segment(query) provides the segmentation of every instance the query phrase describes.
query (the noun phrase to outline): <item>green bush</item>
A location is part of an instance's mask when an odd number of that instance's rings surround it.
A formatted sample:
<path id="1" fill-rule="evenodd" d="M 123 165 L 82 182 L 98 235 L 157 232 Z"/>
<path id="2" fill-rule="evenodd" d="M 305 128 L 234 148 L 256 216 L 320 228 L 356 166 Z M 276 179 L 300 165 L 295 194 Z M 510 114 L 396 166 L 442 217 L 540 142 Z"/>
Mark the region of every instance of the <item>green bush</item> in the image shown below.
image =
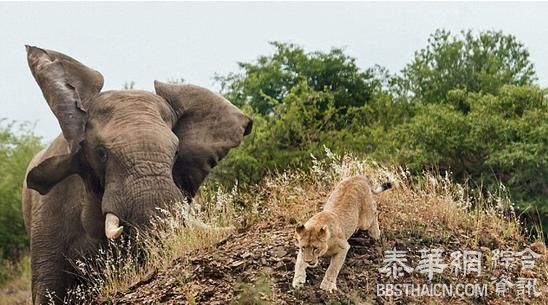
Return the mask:
<path id="1" fill-rule="evenodd" d="M 400 93 L 422 102 L 435 103 L 444 101 L 449 91 L 455 89 L 462 89 L 469 92 L 478 92 L 496 94 L 503 85 L 530 85 L 537 79 L 533 64 L 529 61 L 529 51 L 514 36 L 495 31 L 485 31 L 475 34 L 471 31 L 464 31 L 459 35 L 453 35 L 450 31 L 438 30 L 431 35 L 425 48 L 417 51 L 412 61 L 404 67 L 401 77 L 397 77 L 395 81 Z"/>
<path id="2" fill-rule="evenodd" d="M 220 78 L 224 95 L 254 118 L 254 130 L 241 147 L 231 153 L 215 171 L 212 179 L 226 183 L 236 180 L 245 185 L 259 180 L 266 172 L 293 166 L 307 167 L 310 154 L 322 155 L 324 145 L 338 153 L 350 152 L 384 162 L 400 164 L 415 172 L 432 169 L 450 173 L 460 182 L 468 181 L 487 192 L 503 183 L 522 210 L 533 207 L 548 221 L 547 183 L 548 133 L 546 93 L 533 84 L 536 78 L 533 64 L 529 60 L 529 52 L 514 36 L 492 31 L 475 34 L 469 31 L 457 36 L 439 29 L 430 37 L 427 47 L 416 52 L 414 59 L 397 75 L 390 75 L 380 67 L 360 70 L 353 59 L 337 48 L 329 52 L 306 52 L 294 44 L 274 43 L 275 51 L 272 56 L 260 56 L 256 62 L 240 64 L 241 71 Z"/>
<path id="3" fill-rule="evenodd" d="M 332 94 L 335 107 L 339 108 L 354 107 L 365 105 L 379 88 L 381 84 L 375 76 L 375 69 L 370 69 L 363 71 L 356 65 L 355 59 L 344 54 L 343 49 L 333 49 L 327 53 L 321 52 L 306 53 L 302 48 L 294 44 L 275 42 L 271 43 L 275 48 L 274 54 L 270 56 L 262 56 L 252 63 L 239 63 L 241 71 L 224 76 L 218 76 L 217 80 L 221 83 L 223 94 L 237 106 L 250 105 L 254 112 L 263 115 L 276 114 L 276 108 L 291 91 L 293 87 L 305 83 L 314 91 L 319 92 L 327 90 Z M 318 103 L 320 107 L 325 106 Z"/>
<path id="4" fill-rule="evenodd" d="M 27 165 L 36 152 L 40 150 L 41 146 L 40 139 L 32 134 L 32 129 L 27 125 L 20 125 L 17 130 L 13 124 L 3 124 L 0 128 L 0 236 L 0 259 L 17 259 L 28 247 L 28 239 L 24 227 L 23 218 L 21 208 L 21 191 Z"/>
<path id="5" fill-rule="evenodd" d="M 390 132 L 383 141 L 389 145 L 397 163 L 405 165 L 415 172 L 419 172 L 425 169 L 433 169 L 451 172 L 460 182 L 469 179 L 476 185 L 483 185 L 486 191 L 498 187 L 500 183 L 504 184 L 521 210 L 535 214 L 537 210 L 544 219 L 546 230 L 548 215 L 548 151 L 548 104 L 543 93 L 537 86 L 502 86 L 498 95 L 469 93 L 459 98 L 471 108 L 467 114 L 462 113 L 458 106 L 443 104 L 427 104 L 418 108 L 417 113 L 409 123 L 399 125 Z"/>

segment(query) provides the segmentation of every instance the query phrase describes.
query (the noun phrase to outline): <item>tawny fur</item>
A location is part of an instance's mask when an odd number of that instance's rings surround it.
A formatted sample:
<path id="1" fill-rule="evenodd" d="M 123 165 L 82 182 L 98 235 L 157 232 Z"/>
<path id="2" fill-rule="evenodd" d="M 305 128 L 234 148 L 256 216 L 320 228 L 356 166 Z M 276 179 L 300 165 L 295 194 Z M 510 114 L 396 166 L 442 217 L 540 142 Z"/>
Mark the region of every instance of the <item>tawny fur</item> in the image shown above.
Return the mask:
<path id="1" fill-rule="evenodd" d="M 295 267 L 295 274 L 292 285 L 295 289 L 301 287 L 306 281 L 306 269 L 309 265 L 313 267 L 317 265 L 319 257 L 326 256 L 331 257 L 331 261 L 320 287 L 321 289 L 331 292 L 336 289 L 336 280 L 350 247 L 348 240 L 357 229 L 368 230 L 371 237 L 376 240 L 380 239 L 377 205 L 373 199 L 373 193 L 379 193 L 391 187 L 390 183 L 386 183 L 372 191 L 367 176 L 352 176 L 341 181 L 331 193 L 323 210 L 312 217 L 303 225 L 297 227 L 296 234 L 299 250 Z"/>

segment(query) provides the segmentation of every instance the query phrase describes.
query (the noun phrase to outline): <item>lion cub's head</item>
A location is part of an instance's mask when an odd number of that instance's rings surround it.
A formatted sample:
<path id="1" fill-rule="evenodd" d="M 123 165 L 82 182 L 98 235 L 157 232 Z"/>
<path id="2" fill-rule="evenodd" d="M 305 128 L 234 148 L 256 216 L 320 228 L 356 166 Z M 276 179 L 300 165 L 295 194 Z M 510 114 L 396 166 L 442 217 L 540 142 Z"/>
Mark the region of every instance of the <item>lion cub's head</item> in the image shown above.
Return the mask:
<path id="1" fill-rule="evenodd" d="M 325 225 L 320 226 L 316 225 L 301 225 L 296 228 L 297 245 L 302 253 L 304 262 L 308 264 L 308 266 L 313 267 L 317 266 L 318 262 L 318 258 L 325 254 L 328 249 L 328 244 L 329 234 L 327 226 Z"/>

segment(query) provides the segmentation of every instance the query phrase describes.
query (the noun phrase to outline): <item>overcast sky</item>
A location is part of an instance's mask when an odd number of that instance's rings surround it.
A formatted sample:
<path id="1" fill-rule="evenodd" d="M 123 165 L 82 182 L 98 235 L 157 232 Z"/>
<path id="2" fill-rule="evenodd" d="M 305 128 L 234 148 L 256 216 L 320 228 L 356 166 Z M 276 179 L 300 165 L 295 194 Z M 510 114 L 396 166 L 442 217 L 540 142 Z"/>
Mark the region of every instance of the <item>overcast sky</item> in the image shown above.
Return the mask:
<path id="1" fill-rule="evenodd" d="M 412 59 L 414 51 L 425 46 L 428 36 L 438 28 L 444 28 L 456 32 L 464 29 L 487 30 L 500 30 L 518 37 L 529 49 L 541 86 L 548 86 L 548 3 L 288 3 L 0 3 L 0 118 L 36 123 L 36 133 L 48 140 L 54 138 L 60 130 L 27 66 L 24 45 L 29 44 L 63 52 L 100 71 L 105 77 L 104 90 L 122 88 L 126 81 L 134 81 L 137 89 L 153 90 L 153 79 L 166 80 L 184 78 L 187 82 L 217 89 L 212 78 L 216 73 L 223 75 L 237 70 L 237 61 L 250 61 L 259 56 L 273 53 L 269 41 L 295 42 L 308 50 L 328 50 L 332 47 L 344 47 L 347 54 L 356 58 L 360 67 L 365 68 L 378 64 L 386 67 L 392 72 L 397 72 Z"/>

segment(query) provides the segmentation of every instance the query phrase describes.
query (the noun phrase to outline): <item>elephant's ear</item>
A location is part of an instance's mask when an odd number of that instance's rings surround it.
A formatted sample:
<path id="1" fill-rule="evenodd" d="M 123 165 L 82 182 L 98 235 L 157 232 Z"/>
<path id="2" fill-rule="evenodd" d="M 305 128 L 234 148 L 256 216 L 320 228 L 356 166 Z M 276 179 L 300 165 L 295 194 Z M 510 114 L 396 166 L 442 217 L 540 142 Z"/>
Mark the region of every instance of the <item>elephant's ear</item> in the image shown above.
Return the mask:
<path id="1" fill-rule="evenodd" d="M 36 81 L 40 87 L 44 97 L 53 113 L 57 117 L 64 136 L 68 143 L 71 153 L 76 152 L 79 148 L 79 144 L 83 139 L 86 120 L 86 114 L 84 106 L 87 102 L 100 92 L 103 85 L 103 78 L 100 73 L 87 67 L 76 60 L 66 55 L 60 53 L 31 46 L 26 46 L 28 63 L 31 71 Z"/>
<path id="2" fill-rule="evenodd" d="M 155 90 L 157 94 L 166 99 L 176 113 L 177 120 L 173 127 L 173 131 L 179 137 L 179 150 L 177 159 L 174 166 L 174 178 L 176 183 L 191 196 L 195 195 L 198 188 L 211 170 L 230 150 L 240 144 L 244 136 L 250 133 L 252 128 L 252 120 L 223 97 L 204 88 L 191 85 L 180 85 L 166 84 L 155 80 Z"/>
<path id="3" fill-rule="evenodd" d="M 74 160 L 77 160 L 80 149 L 80 144 L 84 139 L 85 126 L 87 117 L 85 106 L 89 101 L 99 93 L 103 85 L 103 78 L 100 73 L 87 67 L 71 57 L 60 53 L 31 46 L 26 46 L 28 63 L 31 71 L 42 92 L 45 99 L 58 121 L 64 137 L 68 143 L 67 156 L 54 156 L 44 161 L 30 171 L 27 177 L 28 186 L 42 193 L 47 193 L 52 186 L 74 172 Z"/>
<path id="4" fill-rule="evenodd" d="M 43 195 L 48 193 L 54 185 L 71 175 L 79 172 L 79 159 L 78 154 L 70 154 L 55 156 L 49 158 L 43 161 L 29 172 L 27 176 L 27 185 L 30 189 L 34 189 Z"/>

